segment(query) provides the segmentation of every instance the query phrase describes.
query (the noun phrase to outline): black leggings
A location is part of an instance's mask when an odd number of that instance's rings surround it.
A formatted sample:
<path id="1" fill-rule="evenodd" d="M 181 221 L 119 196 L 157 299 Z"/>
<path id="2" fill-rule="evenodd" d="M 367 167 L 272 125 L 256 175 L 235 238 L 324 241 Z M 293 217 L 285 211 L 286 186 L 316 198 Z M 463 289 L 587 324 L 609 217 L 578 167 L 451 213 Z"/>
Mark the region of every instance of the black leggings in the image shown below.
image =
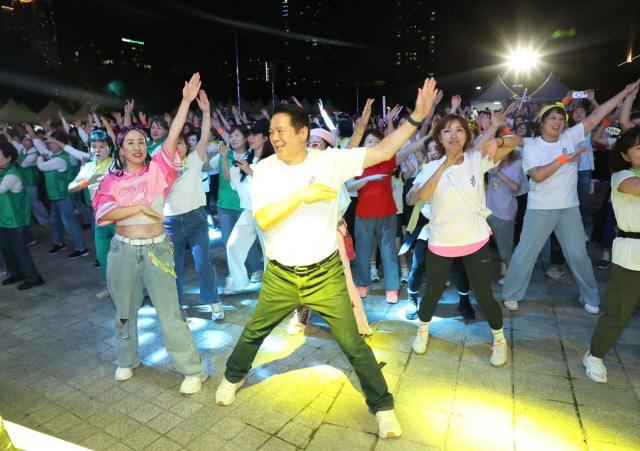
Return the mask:
<path id="1" fill-rule="evenodd" d="M 492 272 L 491 257 L 488 243 L 474 253 L 461 258 L 472 289 L 478 302 L 486 317 L 492 330 L 497 330 L 503 328 L 503 319 L 502 310 L 494 298 L 491 285 L 491 276 Z M 419 307 L 419 319 L 424 322 L 431 321 L 438 302 L 444 290 L 446 279 L 455 258 L 439 256 L 427 249 L 427 286 Z"/>
<path id="2" fill-rule="evenodd" d="M 427 241 L 421 240 L 416 240 L 413 256 L 411 270 L 409 276 L 407 287 L 409 292 L 418 293 L 420 289 L 425 271 L 425 264 L 427 248 Z M 458 292 L 464 294 L 468 294 L 470 290 L 469 281 L 466 274 L 461 258 L 455 258 L 451 269 L 450 276 L 454 281 Z"/>

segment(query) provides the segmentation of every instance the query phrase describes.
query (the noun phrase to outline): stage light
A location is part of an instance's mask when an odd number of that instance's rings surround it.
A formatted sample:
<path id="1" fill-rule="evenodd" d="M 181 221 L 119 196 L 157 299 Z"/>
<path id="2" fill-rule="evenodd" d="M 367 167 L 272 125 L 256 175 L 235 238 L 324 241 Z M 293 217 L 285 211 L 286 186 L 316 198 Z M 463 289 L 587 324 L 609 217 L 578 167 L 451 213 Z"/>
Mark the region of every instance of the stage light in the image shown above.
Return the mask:
<path id="1" fill-rule="evenodd" d="M 527 72 L 535 68 L 539 61 L 539 57 L 537 53 L 530 49 L 518 49 L 511 52 L 507 60 L 507 63 L 510 69 L 516 72 Z"/>

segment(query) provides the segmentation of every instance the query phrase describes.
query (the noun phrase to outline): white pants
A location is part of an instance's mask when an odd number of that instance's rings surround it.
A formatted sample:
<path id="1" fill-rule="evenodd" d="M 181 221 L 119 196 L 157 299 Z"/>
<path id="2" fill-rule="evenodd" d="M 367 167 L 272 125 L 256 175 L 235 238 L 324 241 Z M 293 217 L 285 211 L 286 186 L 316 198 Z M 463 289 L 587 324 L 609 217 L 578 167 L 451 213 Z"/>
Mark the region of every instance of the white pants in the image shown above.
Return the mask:
<path id="1" fill-rule="evenodd" d="M 249 284 L 250 280 L 245 266 L 245 262 L 250 249 L 255 241 L 258 237 L 264 258 L 264 267 L 267 261 L 264 245 L 264 238 L 262 230 L 258 227 L 250 210 L 244 209 L 234 227 L 229 237 L 227 244 L 227 262 L 231 279 L 235 290 L 242 290 Z"/>

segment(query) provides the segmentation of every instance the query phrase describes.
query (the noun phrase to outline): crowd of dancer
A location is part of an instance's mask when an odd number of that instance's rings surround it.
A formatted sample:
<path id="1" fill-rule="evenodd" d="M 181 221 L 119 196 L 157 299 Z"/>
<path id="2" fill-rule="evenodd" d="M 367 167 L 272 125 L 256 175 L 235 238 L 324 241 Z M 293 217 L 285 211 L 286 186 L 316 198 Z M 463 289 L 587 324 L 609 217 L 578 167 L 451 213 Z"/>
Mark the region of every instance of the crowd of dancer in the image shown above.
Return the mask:
<path id="1" fill-rule="evenodd" d="M 66 249 L 65 236 L 74 244 L 68 260 L 91 255 L 81 229 L 93 227 L 95 260 L 107 288 L 96 283 L 97 298 L 111 298 L 115 307 L 116 380 L 128 380 L 138 365 L 137 315 L 146 294 L 155 308 L 166 347 L 176 371 L 184 376 L 179 392 L 195 394 L 208 377 L 185 318 L 190 299 L 184 294 L 185 252 L 191 251 L 200 287 L 198 301 L 219 322 L 225 316 L 220 296 L 260 289 L 256 310 L 238 340 L 216 394 L 217 405 L 231 405 L 265 337 L 291 312 L 287 330 L 291 335 L 305 332 L 312 310 L 322 315 L 357 374 L 368 405 L 377 417 L 380 437 L 398 437 L 402 432 L 393 412 L 393 398 L 365 337 L 372 334 L 361 299 L 367 297 L 371 283 L 381 281 L 388 304 L 398 304 L 401 284 L 407 283 L 407 319 L 418 323 L 413 352 L 423 355 L 428 349 L 429 325 L 450 278 L 459 293 L 458 309 L 465 320 L 476 318 L 471 291 L 485 316 L 494 338 L 489 363 L 498 368 L 508 361 L 508 347 L 503 330 L 503 310 L 494 297 L 494 280 L 502 289 L 503 307 L 514 312 L 523 300 L 538 258 L 548 278 L 560 278 L 565 260 L 576 284 L 585 312 L 599 314 L 601 301 L 587 245 L 597 243 L 602 253 L 597 269 L 610 270 L 604 312 L 599 318 L 583 362 L 588 378 L 600 383 L 608 381 L 603 360 L 640 303 L 636 282 L 640 279 L 640 113 L 632 111 L 640 79 L 600 105 L 590 90 L 584 99 L 569 92 L 562 102 L 548 104 L 509 102 L 500 111 L 474 110 L 455 95 L 446 106 L 433 78 L 424 81 L 413 108 L 397 106 L 374 116 L 374 100 L 368 99 L 359 117 L 339 112 L 307 112 L 294 98 L 252 118 L 237 109 L 212 108 L 197 73 L 185 84 L 176 114 L 148 117 L 127 100 L 122 112 L 89 115 L 86 121 L 61 117 L 36 124 L 13 124 L 0 128 L 0 270 L 7 276 L 1 283 L 23 290 L 46 284 L 28 250 L 37 243 L 29 230 L 33 220 L 51 235 L 51 259 Z M 218 229 L 225 252 L 228 276 L 220 285 L 211 258 L 210 230 Z M 496 247 L 500 263 L 493 266 L 491 245 Z"/>

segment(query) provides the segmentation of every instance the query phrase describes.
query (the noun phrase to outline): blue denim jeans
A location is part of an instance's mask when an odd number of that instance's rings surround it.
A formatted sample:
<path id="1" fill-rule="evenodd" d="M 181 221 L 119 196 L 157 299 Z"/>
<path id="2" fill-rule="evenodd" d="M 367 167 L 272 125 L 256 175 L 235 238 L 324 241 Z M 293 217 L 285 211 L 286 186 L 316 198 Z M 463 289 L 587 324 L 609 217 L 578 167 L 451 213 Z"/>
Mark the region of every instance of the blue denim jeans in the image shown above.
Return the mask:
<path id="1" fill-rule="evenodd" d="M 39 200 L 38 195 L 38 186 L 27 186 L 26 189 L 30 200 L 32 213 L 39 225 L 50 225 L 50 214 L 47 210 L 43 203 Z"/>
<path id="2" fill-rule="evenodd" d="M 74 214 L 74 202 L 69 198 L 66 199 L 51 201 L 51 222 L 53 226 L 53 243 L 57 245 L 64 245 L 64 236 L 65 230 L 71 234 L 75 250 L 84 250 L 86 246 L 81 230 L 80 226 Z"/>
<path id="3" fill-rule="evenodd" d="M 236 210 L 217 207 L 219 225 L 222 236 L 223 246 L 225 250 L 225 257 L 228 258 L 226 251 L 229 238 L 236 223 L 240 217 L 243 211 L 242 209 Z M 260 253 L 258 247 L 258 243 L 255 238 L 247 256 L 247 263 L 250 272 L 260 271 L 263 269 L 263 265 L 260 261 Z"/>
<path id="4" fill-rule="evenodd" d="M 165 231 L 174 243 L 174 254 L 177 289 L 180 304 L 184 304 L 183 286 L 184 282 L 184 270 L 185 248 L 186 242 L 190 246 L 196 269 L 200 282 L 200 304 L 210 304 L 218 301 L 216 273 L 210 259 L 210 245 L 206 212 L 204 207 L 182 214 L 167 217 L 165 223 Z"/>
<path id="5" fill-rule="evenodd" d="M 160 324 L 166 350 L 177 372 L 186 375 L 201 375 L 205 373 L 204 365 L 200 357 L 184 314 L 179 307 L 174 276 L 170 273 L 173 268 L 171 241 L 165 238 L 160 243 L 145 245 L 132 245 L 124 243 L 116 236 L 111 240 L 107 269 L 107 285 L 115 306 L 115 344 L 119 368 L 133 368 L 139 363 L 138 350 L 138 312 L 143 300 L 143 288 L 147 289 Z"/>
<path id="6" fill-rule="evenodd" d="M 370 277 L 370 259 L 375 246 L 379 244 L 384 276 L 385 291 L 399 290 L 400 286 L 398 259 L 395 241 L 397 227 L 396 223 L 397 219 L 395 214 L 378 218 L 368 218 L 356 217 L 355 229 L 356 241 L 356 255 L 354 277 L 357 286 L 369 286 L 371 282 Z"/>

